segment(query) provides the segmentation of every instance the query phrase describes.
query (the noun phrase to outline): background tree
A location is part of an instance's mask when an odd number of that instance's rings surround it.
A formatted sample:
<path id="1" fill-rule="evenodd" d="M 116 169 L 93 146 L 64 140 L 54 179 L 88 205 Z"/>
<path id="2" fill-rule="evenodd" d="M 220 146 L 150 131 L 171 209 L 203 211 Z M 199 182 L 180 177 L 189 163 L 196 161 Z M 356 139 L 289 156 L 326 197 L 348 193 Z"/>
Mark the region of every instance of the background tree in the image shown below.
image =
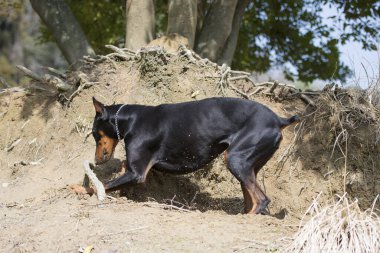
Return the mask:
<path id="1" fill-rule="evenodd" d="M 65 2 L 60 0 L 31 0 L 32 7 L 38 14 L 44 23 L 49 29 L 62 52 L 69 64 L 75 67 L 78 62 L 77 61 L 85 55 L 89 55 L 94 54 L 94 52 L 75 17 Z"/>
<path id="2" fill-rule="evenodd" d="M 198 7 L 197 5 L 197 1 L 189 0 L 169 0 L 168 9 L 168 19 L 167 32 L 168 34 L 175 33 L 180 34 L 188 39 L 190 48 L 194 48 L 195 37 L 197 25 L 197 16 L 198 18 L 197 11 Z"/>
<path id="3" fill-rule="evenodd" d="M 66 0 L 95 51 L 102 54 L 105 50 L 103 45 L 108 43 L 121 44 L 125 33 L 125 45 L 133 49 L 144 46 L 157 35 L 175 32 L 188 38 L 192 49 L 202 56 L 220 64 L 224 63 L 231 64 L 233 68 L 262 72 L 274 66 L 283 66 L 287 78 L 310 82 L 318 78 L 324 80 L 339 79 L 344 80 L 351 72 L 340 60 L 338 46 L 349 41 L 362 42 L 363 48 L 374 50 L 379 37 L 380 23 L 380 2 L 373 0 L 364 1 L 322 0 L 215 0 L 208 1 L 184 0 L 143 0 L 139 1 L 131 0 L 124 1 L 92 0 L 86 1 Z M 337 15 L 328 16 L 327 21 L 322 18 L 323 8 L 330 8 L 336 10 Z M 98 6 L 96 8 L 84 8 L 88 5 Z M 126 33 L 119 32 L 125 26 Z M 52 31 L 58 27 L 49 27 Z M 69 18 L 63 22 L 71 22 Z M 50 8 L 47 4 L 44 8 Z"/>
<path id="4" fill-rule="evenodd" d="M 143 0 L 135 1 L 129 0 L 131 1 L 126 1 L 126 28 L 125 47 L 136 50 L 148 44 L 152 40 L 154 39 L 155 17 L 154 4 L 153 0 Z"/>

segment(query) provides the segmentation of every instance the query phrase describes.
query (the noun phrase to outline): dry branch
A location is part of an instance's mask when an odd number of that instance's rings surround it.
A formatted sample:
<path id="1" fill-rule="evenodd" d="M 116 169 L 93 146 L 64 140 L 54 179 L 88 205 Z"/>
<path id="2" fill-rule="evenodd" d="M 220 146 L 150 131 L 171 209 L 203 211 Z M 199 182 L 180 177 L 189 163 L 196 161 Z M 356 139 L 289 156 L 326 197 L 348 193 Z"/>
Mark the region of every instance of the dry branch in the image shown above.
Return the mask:
<path id="1" fill-rule="evenodd" d="M 266 89 L 263 87 L 257 87 L 253 92 L 249 94 L 249 97 L 255 94 L 256 94 L 262 90 Z"/>
<path id="2" fill-rule="evenodd" d="M 58 91 L 68 91 L 72 89 L 72 86 L 68 84 L 61 79 L 55 76 L 47 75 L 45 75 L 44 79 L 43 79 L 45 83 L 52 85 L 58 89 Z"/>
<path id="3" fill-rule="evenodd" d="M 67 100 L 69 102 L 84 89 L 89 87 L 95 84 L 97 84 L 100 82 L 90 82 L 88 79 L 87 75 L 82 72 L 78 72 L 80 73 L 77 75 L 79 79 L 79 85 L 77 89 L 73 92 Z"/>
<path id="4" fill-rule="evenodd" d="M 235 86 L 233 84 L 229 84 L 230 88 L 234 90 L 236 92 L 244 97 L 244 98 L 249 99 L 250 97 L 250 95 L 240 90 Z"/>
<path id="5" fill-rule="evenodd" d="M 254 95 L 260 92 L 269 96 L 275 96 L 275 98 L 280 99 L 286 97 L 290 97 L 297 96 L 307 104 L 315 106 L 315 102 L 309 95 L 319 95 L 321 92 L 303 92 L 297 89 L 295 86 L 275 81 L 274 82 L 270 81 L 260 83 L 256 83 L 250 78 L 251 73 L 243 71 L 238 71 L 232 70 L 226 65 L 219 66 L 215 63 L 201 57 L 191 50 L 182 45 L 179 48 L 179 55 L 188 59 L 189 62 L 202 67 L 211 67 L 216 68 L 220 75 L 211 78 L 219 78 L 217 94 L 221 94 L 226 96 L 226 89 L 229 88 L 233 90 L 248 100 Z M 116 63 L 110 58 L 118 58 L 124 60 L 133 60 L 137 62 L 146 61 L 150 64 L 157 64 L 150 61 L 152 59 L 147 59 L 147 55 L 151 55 L 155 58 L 160 57 L 161 61 L 167 62 L 170 57 L 175 55 L 174 54 L 166 52 L 161 46 L 145 47 L 135 52 L 126 48 L 121 48 L 111 45 L 106 45 L 106 48 L 110 49 L 114 52 L 100 58 L 102 60 L 110 60 L 116 68 Z M 233 81 L 241 80 L 243 79 L 252 83 L 252 85 L 257 87 L 254 91 L 248 94 L 231 83 Z M 274 92 L 277 87 L 281 87 L 279 92 Z M 85 59 L 89 61 L 93 59 Z"/>
<path id="6" fill-rule="evenodd" d="M 221 68 L 220 67 L 221 77 L 218 83 L 218 94 L 221 93 L 225 96 L 226 95 L 225 90 L 226 86 L 227 88 L 229 84 L 228 80 L 228 76 L 231 70 L 226 64 L 223 64 Z"/>
<path id="7" fill-rule="evenodd" d="M 314 107 L 316 106 L 315 102 L 308 96 L 302 93 L 299 94 L 301 99 L 302 99 L 308 104 L 309 104 Z"/>
<path id="8" fill-rule="evenodd" d="M 247 79 L 247 76 L 243 75 L 244 76 L 238 76 L 229 78 L 228 81 L 234 81 L 243 79 Z"/>
<path id="9" fill-rule="evenodd" d="M 113 51 L 115 51 L 114 52 L 107 55 L 106 58 L 119 58 L 126 61 L 133 59 L 133 57 L 135 54 L 136 53 L 132 54 L 122 49 L 112 45 L 105 45 L 105 47 Z"/>
<path id="10" fill-rule="evenodd" d="M 97 195 L 99 201 L 103 201 L 104 200 L 106 196 L 105 189 L 102 182 L 96 177 L 95 173 L 91 170 L 89 161 L 85 159 L 84 163 L 84 167 L 85 173 L 93 184 L 95 186 Z"/>
<path id="11" fill-rule="evenodd" d="M 40 82 L 44 82 L 45 80 L 41 77 L 33 72 L 27 68 L 23 66 L 19 65 L 16 65 L 16 69 L 17 68 L 21 71 L 27 76 L 35 80 Z"/>
<path id="12" fill-rule="evenodd" d="M 105 45 L 106 48 L 110 49 L 119 54 L 124 55 L 125 53 L 122 49 L 112 45 Z"/>
<path id="13" fill-rule="evenodd" d="M 72 86 L 68 84 L 61 79 L 55 76 L 47 75 L 46 75 L 43 77 L 42 77 L 23 66 L 19 65 L 16 65 L 16 69 L 17 68 L 21 71 L 27 76 L 39 82 L 55 86 L 59 91 L 69 91 L 72 87 Z"/>
<path id="14" fill-rule="evenodd" d="M 9 83 L 2 77 L 0 75 L 0 84 L 2 84 L 4 88 L 10 88 L 11 87 Z"/>
<path id="15" fill-rule="evenodd" d="M 198 64 L 198 60 L 200 59 L 196 59 L 195 54 L 196 53 L 194 53 L 183 45 L 180 45 L 179 48 L 180 55 L 187 57 L 190 62 L 194 64 Z M 203 61 L 202 64 L 204 64 Z"/>
<path id="16" fill-rule="evenodd" d="M 54 68 L 50 67 L 46 67 L 43 69 L 45 69 L 51 73 L 61 78 L 66 79 L 67 77 L 66 75 L 62 73 L 58 70 Z"/>
<path id="17" fill-rule="evenodd" d="M 249 76 L 250 74 L 250 73 L 242 71 L 231 70 L 230 73 L 233 74 L 244 75 Z"/>
<path id="18" fill-rule="evenodd" d="M 137 52 L 127 48 L 122 48 L 122 50 L 126 53 L 131 55 L 135 55 L 136 53 Z"/>
<path id="19" fill-rule="evenodd" d="M 250 77 L 250 73 L 242 71 L 235 71 L 224 65 L 217 67 L 222 76 L 219 76 L 220 80 L 218 83 L 218 93 L 225 95 L 225 88 L 229 87 L 230 88 L 245 98 L 250 99 L 251 97 L 259 92 L 262 92 L 267 95 L 272 96 L 274 95 L 277 99 L 281 96 L 284 96 L 285 87 L 291 91 L 293 95 L 297 95 L 304 101 L 308 104 L 315 106 L 315 102 L 307 95 L 317 95 L 321 92 L 302 92 L 292 85 L 281 83 L 277 81 L 271 82 L 271 81 L 259 83 L 255 83 Z M 249 94 L 239 89 L 230 82 L 240 80 L 245 79 L 253 84 L 253 86 L 258 86 L 255 90 Z M 275 89 L 279 86 L 281 87 L 279 94 L 274 93 Z M 229 77 L 233 74 L 237 74 L 239 76 Z"/>

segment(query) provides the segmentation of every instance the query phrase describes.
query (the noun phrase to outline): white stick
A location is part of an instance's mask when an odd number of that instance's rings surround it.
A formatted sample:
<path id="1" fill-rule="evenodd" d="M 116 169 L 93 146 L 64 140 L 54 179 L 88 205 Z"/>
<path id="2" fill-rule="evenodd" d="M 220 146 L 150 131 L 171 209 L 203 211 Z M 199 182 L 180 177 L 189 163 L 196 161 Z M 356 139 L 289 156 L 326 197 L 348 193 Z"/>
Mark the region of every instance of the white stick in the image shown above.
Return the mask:
<path id="1" fill-rule="evenodd" d="M 97 191 L 97 196 L 99 201 L 103 201 L 104 200 L 106 196 L 105 189 L 102 183 L 91 169 L 88 160 L 85 160 L 84 163 L 85 173 L 94 185 Z"/>

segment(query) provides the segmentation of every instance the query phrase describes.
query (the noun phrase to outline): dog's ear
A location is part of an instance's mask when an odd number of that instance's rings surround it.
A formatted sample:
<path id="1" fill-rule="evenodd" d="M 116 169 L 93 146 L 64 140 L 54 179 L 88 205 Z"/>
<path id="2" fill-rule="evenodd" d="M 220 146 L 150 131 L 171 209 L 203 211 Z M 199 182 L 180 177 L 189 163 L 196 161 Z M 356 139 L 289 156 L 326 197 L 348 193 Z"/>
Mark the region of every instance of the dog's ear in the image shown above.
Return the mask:
<path id="1" fill-rule="evenodd" d="M 103 104 L 97 100 L 95 99 L 97 98 L 93 97 L 93 102 L 95 110 L 97 115 L 101 115 L 102 118 L 105 119 L 107 118 L 107 114 L 108 115 L 105 107 L 104 104 Z"/>
<path id="2" fill-rule="evenodd" d="M 104 111 L 104 105 L 100 102 L 98 100 L 97 101 L 95 97 L 93 97 L 93 102 L 95 109 L 96 113 L 102 114 Z"/>

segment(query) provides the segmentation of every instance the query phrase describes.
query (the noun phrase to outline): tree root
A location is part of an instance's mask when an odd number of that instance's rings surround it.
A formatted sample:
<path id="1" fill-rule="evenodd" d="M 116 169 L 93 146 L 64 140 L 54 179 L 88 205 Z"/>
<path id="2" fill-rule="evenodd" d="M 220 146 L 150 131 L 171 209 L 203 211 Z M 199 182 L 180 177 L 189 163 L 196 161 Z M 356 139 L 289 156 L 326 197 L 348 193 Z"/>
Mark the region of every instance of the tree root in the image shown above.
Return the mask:
<path id="1" fill-rule="evenodd" d="M 251 99 L 253 95 L 260 93 L 280 101 L 287 98 L 298 97 L 307 104 L 316 107 L 314 100 L 310 96 L 317 95 L 321 92 L 303 92 L 294 86 L 276 81 L 272 82 L 272 81 L 257 83 L 253 81 L 249 72 L 232 70 L 230 67 L 224 64 L 220 66 L 215 63 L 203 58 L 183 45 L 179 45 L 178 52 L 179 57 L 187 59 L 192 64 L 202 67 L 210 67 L 214 68 L 218 71 L 219 75 L 211 78 L 218 78 L 217 93 L 226 96 L 226 89 L 231 89 L 246 99 Z M 148 47 L 142 48 L 136 52 L 126 48 L 121 48 L 111 45 L 106 45 L 107 48 L 113 51 L 113 52 L 105 56 L 99 57 L 101 59 L 85 58 L 86 61 L 93 62 L 108 60 L 112 62 L 116 69 L 116 63 L 113 59 L 125 61 L 135 61 L 141 64 L 140 70 L 143 71 L 146 64 L 151 65 L 157 64 L 147 58 L 147 55 L 153 55 L 158 56 L 163 63 L 167 62 L 174 54 L 168 52 L 160 46 Z M 240 89 L 231 82 L 245 80 L 257 88 L 252 93 L 247 93 Z"/>
<path id="2" fill-rule="evenodd" d="M 17 68 L 21 71 L 27 76 L 39 82 L 51 85 L 55 87 L 59 92 L 63 92 L 68 91 L 72 89 L 72 86 L 68 84 L 60 78 L 59 77 L 46 74 L 46 75 L 42 77 L 25 67 L 20 65 L 16 65 L 16 69 Z"/>
<path id="3" fill-rule="evenodd" d="M 248 73 L 243 72 L 239 71 L 230 71 L 230 73 L 224 73 L 224 75 L 230 74 L 233 72 L 240 75 L 238 76 L 229 78 L 226 80 L 227 84 L 226 85 L 236 92 L 242 96 L 247 99 L 251 99 L 252 96 L 260 92 L 267 96 L 273 97 L 277 100 L 282 100 L 288 97 L 293 97 L 297 96 L 301 99 L 306 103 L 314 107 L 316 106 L 313 100 L 309 95 L 319 95 L 321 92 L 303 92 L 298 89 L 294 86 L 278 82 L 278 81 L 271 82 L 271 81 L 259 83 L 254 83 L 254 81 L 249 77 Z M 241 80 L 243 79 L 252 83 L 256 88 L 253 92 L 249 93 L 249 94 L 239 89 L 230 82 Z M 275 93 L 276 88 L 280 92 Z"/>
<path id="4" fill-rule="evenodd" d="M 0 76 L 0 84 L 5 88 L 10 88 L 11 86 L 4 78 Z"/>
<path id="5" fill-rule="evenodd" d="M 230 67 L 229 67 L 225 64 L 223 64 L 220 69 L 219 69 L 221 73 L 221 77 L 219 82 L 218 83 L 218 89 L 217 94 L 222 93 L 224 97 L 225 96 L 226 96 L 225 88 L 227 88 L 229 84 L 228 83 L 228 75 L 229 75 L 231 71 Z"/>
<path id="6" fill-rule="evenodd" d="M 77 74 L 79 81 L 79 85 L 77 89 L 73 92 L 67 100 L 69 101 L 67 102 L 71 102 L 73 98 L 77 95 L 83 90 L 86 88 L 90 87 L 95 84 L 97 84 L 100 82 L 90 82 L 88 79 L 87 75 L 82 72 L 79 72 L 78 76 Z"/>

